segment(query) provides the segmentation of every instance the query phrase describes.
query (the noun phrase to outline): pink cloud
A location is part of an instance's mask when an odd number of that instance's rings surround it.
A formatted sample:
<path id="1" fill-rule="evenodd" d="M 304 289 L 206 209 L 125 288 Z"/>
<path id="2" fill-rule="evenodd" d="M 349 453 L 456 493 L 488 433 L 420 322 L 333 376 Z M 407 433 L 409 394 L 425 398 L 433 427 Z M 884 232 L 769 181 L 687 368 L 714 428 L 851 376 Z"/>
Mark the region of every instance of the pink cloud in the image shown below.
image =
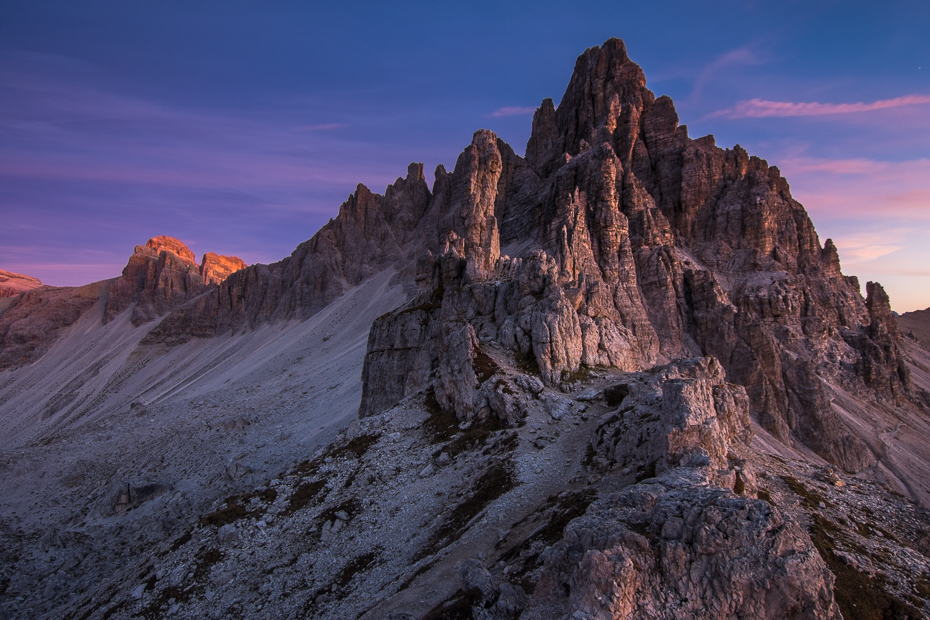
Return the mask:
<path id="1" fill-rule="evenodd" d="M 487 116 L 495 118 L 511 116 L 527 115 L 532 114 L 536 111 L 536 107 L 512 106 L 499 108 L 491 113 Z"/>
<path id="2" fill-rule="evenodd" d="M 782 164 L 792 171 L 792 175 L 804 172 L 826 172 L 836 174 L 866 174 L 885 169 L 885 163 L 866 159 L 838 159 L 834 160 L 806 158 L 792 159 L 789 163 Z"/>
<path id="3" fill-rule="evenodd" d="M 887 220 L 898 218 L 923 220 L 930 219 L 930 158 L 895 162 L 864 159 L 828 159 L 793 156 L 788 156 L 784 159 L 773 159 L 771 163 L 776 164 L 790 182 L 792 193 L 807 208 L 814 218 L 852 218 L 873 219 L 878 215 Z"/>
<path id="4" fill-rule="evenodd" d="M 707 118 L 715 117 L 740 118 L 793 117 L 847 114 L 874 111 L 905 106 L 926 104 L 930 103 L 930 95 L 918 95 L 917 94 L 866 103 L 861 102 L 853 103 L 784 102 L 755 99 L 739 102 L 734 108 L 721 110 L 710 114 Z"/>

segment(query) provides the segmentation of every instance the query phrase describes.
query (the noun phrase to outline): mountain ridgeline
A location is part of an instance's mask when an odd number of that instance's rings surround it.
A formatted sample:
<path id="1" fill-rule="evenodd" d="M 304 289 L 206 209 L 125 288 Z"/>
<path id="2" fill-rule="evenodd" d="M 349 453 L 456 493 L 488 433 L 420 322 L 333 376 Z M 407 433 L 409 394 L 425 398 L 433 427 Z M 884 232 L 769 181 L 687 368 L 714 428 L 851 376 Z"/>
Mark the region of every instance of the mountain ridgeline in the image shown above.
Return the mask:
<path id="1" fill-rule="evenodd" d="M 361 184 L 326 225 L 277 264 L 263 265 L 209 253 L 200 262 L 180 240 L 158 236 L 137 247 L 120 277 L 72 289 L 49 287 L 18 275 L 0 317 L 0 616 L 20 618 L 284 617 L 295 618 L 553 620 L 568 618 L 924 618 L 930 608 L 930 354 L 926 315 L 896 319 L 882 286 L 843 275 L 835 245 L 819 236 L 777 168 L 739 148 L 719 149 L 711 135 L 692 140 L 668 97 L 655 97 L 620 39 L 582 53 L 558 108 L 547 98 L 536 111 L 524 158 L 489 130 L 478 130 L 450 172 L 439 165 L 431 189 L 418 162 L 380 196 Z"/>
<path id="2" fill-rule="evenodd" d="M 524 159 L 490 131 L 479 130 L 450 173 L 438 165 L 431 191 L 416 163 L 381 196 L 360 185 L 334 218 L 289 257 L 270 265 L 245 266 L 239 259 L 206 255 L 199 269 L 186 246 L 164 236 L 138 247 L 123 275 L 109 285 L 104 322 L 131 307 L 133 325 L 163 317 L 141 343 L 170 345 L 281 320 L 305 320 L 380 271 L 392 270 L 413 301 L 374 322 L 363 374 L 362 416 L 373 415 L 422 388 L 438 372 L 440 402 L 464 419 L 483 414 L 475 377 L 459 377 L 461 354 L 473 359 L 484 340 L 496 342 L 520 354 L 550 387 L 584 368 L 603 366 L 636 371 L 684 357 L 713 355 L 721 361 L 729 381 L 746 387 L 754 416 L 771 433 L 788 444 L 797 441 L 851 473 L 875 463 L 870 451 L 842 422 L 828 405 L 830 383 L 888 403 L 912 397 L 897 327 L 881 285 L 868 282 L 864 299 L 856 277 L 842 275 L 836 248 L 830 240 L 821 245 L 811 221 L 776 168 L 739 148 L 717 148 L 711 135 L 691 140 L 669 97 L 656 98 L 618 38 L 581 55 L 558 109 L 546 98 L 536 112 Z M 206 274 L 208 257 L 212 266 L 223 263 L 222 278 Z M 31 361 L 35 355 L 20 355 L 6 365 Z"/>
<path id="3" fill-rule="evenodd" d="M 504 344 L 538 367 L 543 382 L 553 386 L 585 367 L 607 366 L 636 371 L 683 357 L 713 355 L 723 363 L 728 381 L 746 386 L 753 414 L 767 430 L 786 443 L 798 442 L 851 473 L 875 463 L 870 451 L 830 409 L 828 384 L 835 383 L 871 398 L 892 402 L 911 395 L 896 324 L 882 286 L 869 282 L 863 299 L 857 278 L 842 275 L 836 248 L 829 239 L 822 246 L 811 221 L 776 168 L 739 148 L 717 148 L 711 135 L 691 140 L 669 97 L 656 98 L 620 40 L 614 39 L 581 55 L 558 109 L 547 98 L 536 112 L 524 159 L 490 131 L 479 130 L 450 173 L 439 165 L 431 191 L 416 163 L 381 196 L 360 185 L 333 219 L 289 257 L 272 265 L 254 265 L 231 276 L 214 289 L 175 311 L 150 332 L 145 341 L 174 343 L 275 320 L 304 319 L 387 266 L 413 297 L 410 304 L 374 322 L 363 374 L 362 416 L 376 414 L 423 387 L 438 372 L 440 401 L 464 419 L 481 414 L 475 377 L 459 377 L 461 356 L 474 357 L 484 340 Z"/>

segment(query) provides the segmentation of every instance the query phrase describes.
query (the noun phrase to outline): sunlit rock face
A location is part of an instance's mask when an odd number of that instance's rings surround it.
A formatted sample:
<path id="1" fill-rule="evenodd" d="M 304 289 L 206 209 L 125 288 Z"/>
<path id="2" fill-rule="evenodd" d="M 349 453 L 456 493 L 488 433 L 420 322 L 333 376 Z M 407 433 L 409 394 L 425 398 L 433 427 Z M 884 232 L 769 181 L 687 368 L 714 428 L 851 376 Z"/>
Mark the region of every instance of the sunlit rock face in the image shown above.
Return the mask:
<path id="1" fill-rule="evenodd" d="M 200 274 L 206 284 L 220 284 L 231 274 L 246 268 L 246 262 L 235 256 L 218 255 L 212 252 L 208 252 L 203 255 L 200 267 Z"/>
<path id="2" fill-rule="evenodd" d="M 136 246 L 120 278 L 116 279 L 109 285 L 104 321 L 109 322 L 126 309 L 132 308 L 131 322 L 135 325 L 140 325 L 164 314 L 207 289 L 192 252 L 181 242 L 175 238 L 161 236 L 150 239 L 144 246 Z"/>
<path id="3" fill-rule="evenodd" d="M 121 278 L 114 280 L 109 289 L 104 321 L 109 321 L 127 308 L 132 307 L 132 324 L 139 325 L 164 315 L 191 299 L 205 292 L 210 284 L 220 284 L 231 274 L 246 268 L 244 261 L 234 256 L 222 256 L 211 252 L 205 253 L 199 267 L 192 251 L 182 241 L 166 236 L 159 236 L 151 239 L 143 246 L 137 246 L 126 267 Z"/>
<path id="4" fill-rule="evenodd" d="M 25 291 L 40 287 L 42 283 L 39 279 L 29 276 L 2 270 L 0 270 L 0 298 L 9 297 L 15 297 Z"/>

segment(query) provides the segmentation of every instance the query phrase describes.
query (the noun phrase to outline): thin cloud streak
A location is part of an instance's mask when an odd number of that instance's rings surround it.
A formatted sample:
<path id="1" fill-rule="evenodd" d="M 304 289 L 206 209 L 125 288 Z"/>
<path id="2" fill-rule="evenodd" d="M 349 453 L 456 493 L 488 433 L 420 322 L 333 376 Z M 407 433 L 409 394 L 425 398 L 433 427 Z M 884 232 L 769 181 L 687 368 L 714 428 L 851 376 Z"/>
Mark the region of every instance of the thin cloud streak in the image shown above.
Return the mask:
<path id="1" fill-rule="evenodd" d="M 725 69 L 736 66 L 752 66 L 761 65 L 765 62 L 756 51 L 759 42 L 733 49 L 720 56 L 702 70 L 696 79 L 687 100 L 693 102 L 700 100 L 707 86 Z"/>
<path id="2" fill-rule="evenodd" d="M 527 115 L 535 113 L 536 107 L 517 106 L 501 107 L 487 115 L 488 117 L 495 118 L 514 116 Z"/>
<path id="3" fill-rule="evenodd" d="M 348 126 L 344 123 L 334 122 L 332 123 L 327 123 L 301 126 L 296 128 L 296 131 L 303 132 L 308 132 L 323 131 L 341 128 Z"/>
<path id="4" fill-rule="evenodd" d="M 890 99 L 880 100 L 869 103 L 860 102 L 854 103 L 787 102 L 754 99 L 739 102 L 734 108 L 721 110 L 709 114 L 704 118 L 716 118 L 723 117 L 733 119 L 747 118 L 800 117 L 849 114 L 867 112 L 914 105 L 921 105 L 930 103 L 930 95 L 923 95 L 914 94 Z"/>
<path id="5" fill-rule="evenodd" d="M 844 263 L 848 266 L 872 261 L 905 248 L 899 241 L 914 230 L 908 228 L 886 229 L 879 232 L 865 232 L 854 234 L 837 236 L 834 241 L 844 258 Z"/>
<path id="6" fill-rule="evenodd" d="M 879 161 L 862 158 L 848 159 L 830 159 L 792 156 L 773 161 L 790 181 L 793 195 L 804 204 L 816 221 L 823 218 L 840 220 L 850 218 L 873 219 L 878 212 L 886 220 L 925 220 L 930 218 L 930 159 L 902 161 Z"/>

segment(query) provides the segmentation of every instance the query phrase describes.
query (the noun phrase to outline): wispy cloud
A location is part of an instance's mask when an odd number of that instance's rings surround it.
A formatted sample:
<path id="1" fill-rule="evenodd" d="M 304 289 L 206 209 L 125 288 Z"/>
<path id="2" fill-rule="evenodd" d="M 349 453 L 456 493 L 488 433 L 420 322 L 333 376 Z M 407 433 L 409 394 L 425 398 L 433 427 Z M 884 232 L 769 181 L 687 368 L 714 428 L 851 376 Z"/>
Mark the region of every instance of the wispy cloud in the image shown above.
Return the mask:
<path id="1" fill-rule="evenodd" d="M 718 57 L 711 63 L 702 69 L 695 80 L 693 88 L 687 99 L 693 101 L 700 99 L 707 85 L 716 79 L 718 75 L 731 67 L 762 65 L 765 61 L 758 52 L 759 42 L 739 47 L 731 50 Z"/>
<path id="2" fill-rule="evenodd" d="M 346 127 L 345 123 L 334 122 L 332 123 L 325 123 L 321 124 L 305 125 L 297 127 L 295 131 L 304 132 L 310 132 L 331 130 Z"/>
<path id="3" fill-rule="evenodd" d="M 488 114 L 488 117 L 497 118 L 501 117 L 527 115 L 532 114 L 536 111 L 537 107 L 513 106 L 499 108 Z"/>
<path id="4" fill-rule="evenodd" d="M 883 161 L 864 158 L 834 159 L 809 157 L 792 154 L 774 160 L 791 184 L 793 195 L 805 205 L 815 219 L 823 218 L 840 219 L 852 218 L 873 219 L 880 213 L 884 221 L 901 220 L 930 220 L 930 160 Z"/>
<path id="5" fill-rule="evenodd" d="M 902 249 L 906 246 L 899 242 L 904 236 L 914 230 L 909 228 L 898 228 L 872 232 L 863 232 L 841 236 L 834 239 L 835 243 L 840 250 L 842 255 L 848 264 L 856 264 L 871 261 Z"/>
<path id="6" fill-rule="evenodd" d="M 930 95 L 913 94 L 904 96 L 867 103 L 863 102 L 848 103 L 795 102 L 773 101 L 758 99 L 753 99 L 739 102 L 735 107 L 721 110 L 709 114 L 706 118 L 722 117 L 735 119 L 742 118 L 797 117 L 852 114 L 908 106 L 930 104 Z"/>

